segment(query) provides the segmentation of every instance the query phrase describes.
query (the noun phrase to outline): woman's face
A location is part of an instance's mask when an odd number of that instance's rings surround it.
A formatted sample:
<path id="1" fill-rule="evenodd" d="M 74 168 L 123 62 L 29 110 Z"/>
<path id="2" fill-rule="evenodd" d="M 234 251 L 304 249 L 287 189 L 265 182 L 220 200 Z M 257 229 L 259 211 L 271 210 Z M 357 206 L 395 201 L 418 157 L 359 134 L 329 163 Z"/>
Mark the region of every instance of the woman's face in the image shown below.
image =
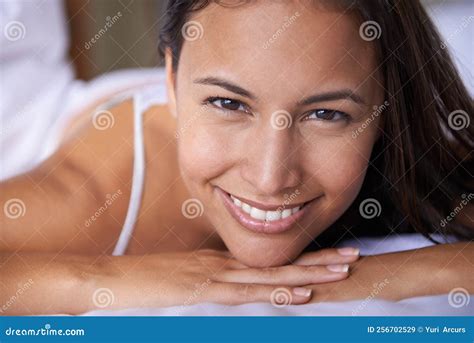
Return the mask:
<path id="1" fill-rule="evenodd" d="M 191 194 L 203 204 L 205 214 L 235 258 L 250 266 L 272 266 L 286 264 L 299 255 L 309 242 L 327 228 L 346 211 L 360 190 L 373 146 L 380 132 L 378 115 L 374 115 L 374 107 L 383 103 L 383 82 L 378 74 L 374 46 L 360 37 L 358 19 L 352 14 L 345 14 L 317 6 L 311 1 L 258 1 L 234 7 L 212 4 L 192 16 L 185 38 L 176 75 L 172 73 L 168 62 L 170 107 L 178 116 L 179 159 L 182 176 Z"/>

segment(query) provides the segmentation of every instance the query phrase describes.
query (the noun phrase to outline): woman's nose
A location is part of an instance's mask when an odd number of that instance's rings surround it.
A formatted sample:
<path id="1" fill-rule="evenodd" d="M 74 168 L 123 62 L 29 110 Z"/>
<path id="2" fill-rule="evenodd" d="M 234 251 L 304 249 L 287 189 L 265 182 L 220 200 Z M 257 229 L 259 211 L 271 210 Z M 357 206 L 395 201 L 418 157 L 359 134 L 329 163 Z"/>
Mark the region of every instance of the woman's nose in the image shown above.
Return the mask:
<path id="1" fill-rule="evenodd" d="M 245 149 L 247 158 L 244 159 L 241 168 L 241 172 L 243 179 L 250 183 L 260 195 L 270 196 L 283 194 L 286 191 L 293 189 L 300 185 L 302 172 L 298 154 L 298 146 L 294 139 L 294 135 L 290 127 L 282 129 L 269 124 L 261 126 L 253 136 Z"/>

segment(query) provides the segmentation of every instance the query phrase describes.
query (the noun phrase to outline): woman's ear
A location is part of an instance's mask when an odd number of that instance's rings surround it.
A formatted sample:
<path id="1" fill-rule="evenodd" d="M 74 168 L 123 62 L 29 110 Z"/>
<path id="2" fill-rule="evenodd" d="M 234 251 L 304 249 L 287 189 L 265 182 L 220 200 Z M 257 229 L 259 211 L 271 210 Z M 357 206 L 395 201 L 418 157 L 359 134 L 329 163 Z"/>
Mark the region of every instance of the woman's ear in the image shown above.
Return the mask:
<path id="1" fill-rule="evenodd" d="M 165 52 L 165 59 L 166 79 L 166 83 L 168 98 L 168 106 L 171 113 L 174 117 L 177 117 L 176 100 L 176 95 L 175 91 L 176 79 L 175 81 L 176 75 L 173 69 L 173 58 L 171 49 L 167 48 Z"/>

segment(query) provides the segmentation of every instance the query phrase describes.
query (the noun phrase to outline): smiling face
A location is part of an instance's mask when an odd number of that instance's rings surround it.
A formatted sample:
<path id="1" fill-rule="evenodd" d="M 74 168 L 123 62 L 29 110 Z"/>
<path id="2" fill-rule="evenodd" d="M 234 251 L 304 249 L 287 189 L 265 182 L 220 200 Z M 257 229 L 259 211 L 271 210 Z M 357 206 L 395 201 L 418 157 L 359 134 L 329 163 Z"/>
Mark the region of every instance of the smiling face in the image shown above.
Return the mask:
<path id="1" fill-rule="evenodd" d="M 256 1 L 243 5 L 228 7 L 212 4 L 191 16 L 202 36 L 184 41 L 176 74 L 172 73 L 169 55 L 167 64 L 169 79 L 170 108 L 178 116 L 179 148 L 179 161 L 182 176 L 191 194 L 202 202 L 205 214 L 234 256 L 250 266 L 270 266 L 286 264 L 298 256 L 310 241 L 326 229 L 346 211 L 360 190 L 373 146 L 380 132 L 378 115 L 374 115 L 374 107 L 383 104 L 383 83 L 376 71 L 377 65 L 374 46 L 359 37 L 359 24 L 354 14 L 345 14 L 315 5 L 313 1 Z M 362 132 L 354 134 L 364 124 Z"/>

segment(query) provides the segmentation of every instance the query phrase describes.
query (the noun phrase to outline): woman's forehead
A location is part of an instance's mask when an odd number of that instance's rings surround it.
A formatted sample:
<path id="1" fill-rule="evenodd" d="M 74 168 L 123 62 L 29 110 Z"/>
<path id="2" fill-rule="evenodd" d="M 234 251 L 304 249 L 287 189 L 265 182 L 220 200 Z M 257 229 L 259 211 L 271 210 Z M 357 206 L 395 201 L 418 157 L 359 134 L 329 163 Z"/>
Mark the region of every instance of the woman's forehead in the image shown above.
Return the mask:
<path id="1" fill-rule="evenodd" d="M 378 76 L 374 43 L 363 40 L 359 34 L 359 23 L 356 15 L 352 13 L 330 10 L 325 7 L 309 6 L 299 1 L 255 1 L 241 6 L 227 7 L 216 4 L 211 4 L 191 17 L 189 23 L 194 23 L 200 31 L 197 39 L 185 39 L 181 53 L 180 68 L 190 78 L 202 77 L 199 73 L 239 75 L 239 79 L 252 84 L 252 89 L 262 87 L 262 93 L 273 83 L 290 82 L 297 91 L 304 93 L 316 85 L 327 89 L 337 82 L 339 87 L 368 89 Z"/>

